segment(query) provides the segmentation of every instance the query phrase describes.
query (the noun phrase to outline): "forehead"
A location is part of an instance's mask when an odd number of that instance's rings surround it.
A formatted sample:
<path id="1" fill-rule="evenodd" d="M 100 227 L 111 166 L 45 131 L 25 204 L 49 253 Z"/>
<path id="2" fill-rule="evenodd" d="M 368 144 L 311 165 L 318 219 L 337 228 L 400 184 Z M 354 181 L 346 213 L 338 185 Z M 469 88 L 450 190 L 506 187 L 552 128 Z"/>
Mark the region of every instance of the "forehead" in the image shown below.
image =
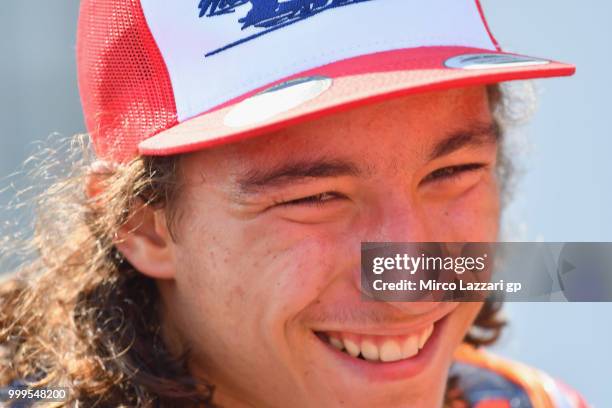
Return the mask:
<path id="1" fill-rule="evenodd" d="M 329 115 L 254 138 L 190 154 L 184 162 L 188 170 L 206 169 L 207 173 L 225 171 L 230 167 L 236 172 L 255 167 L 266 167 L 288 159 L 308 159 L 324 157 L 335 158 L 362 157 L 364 161 L 376 161 L 376 156 L 398 152 L 415 158 L 426 153 L 429 147 L 448 134 L 492 122 L 486 86 L 479 86 L 426 93 L 397 98 Z"/>

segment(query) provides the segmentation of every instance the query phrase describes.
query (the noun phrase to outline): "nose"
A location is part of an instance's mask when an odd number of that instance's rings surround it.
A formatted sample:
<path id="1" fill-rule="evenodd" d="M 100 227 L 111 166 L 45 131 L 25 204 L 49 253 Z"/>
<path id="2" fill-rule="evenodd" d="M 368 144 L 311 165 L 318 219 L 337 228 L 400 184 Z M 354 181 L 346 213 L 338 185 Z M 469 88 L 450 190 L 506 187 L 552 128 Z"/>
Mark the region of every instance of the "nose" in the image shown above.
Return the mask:
<path id="1" fill-rule="evenodd" d="M 367 242 L 429 242 L 432 238 L 429 226 L 429 221 L 425 212 L 418 204 L 416 198 L 408 192 L 394 191 L 381 196 L 365 216 L 364 223 L 364 235 L 362 241 Z"/>
<path id="2" fill-rule="evenodd" d="M 361 242 L 430 242 L 434 239 L 427 214 L 419 206 L 416 200 L 408 193 L 395 191 L 381 196 L 380 200 L 362 216 L 363 229 L 361 236 Z M 439 306 L 439 303 L 429 302 L 390 302 L 389 305 L 409 315 L 415 315 L 427 313 Z M 369 297 L 362 288 L 361 273 L 361 262 L 352 275 L 353 284 L 360 294 Z"/>

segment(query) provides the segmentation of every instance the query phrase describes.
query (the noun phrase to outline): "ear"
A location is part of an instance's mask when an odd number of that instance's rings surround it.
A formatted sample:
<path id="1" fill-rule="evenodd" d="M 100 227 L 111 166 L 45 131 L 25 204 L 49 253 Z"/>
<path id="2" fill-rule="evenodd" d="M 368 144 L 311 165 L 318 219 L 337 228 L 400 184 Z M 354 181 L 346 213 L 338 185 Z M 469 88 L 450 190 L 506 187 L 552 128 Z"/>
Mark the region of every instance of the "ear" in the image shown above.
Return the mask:
<path id="1" fill-rule="evenodd" d="M 155 279 L 173 279 L 175 275 L 175 245 L 168 228 L 164 209 L 156 209 L 141 202 L 126 224 L 122 226 L 118 232 L 115 244 L 117 248 L 130 263 L 143 274 Z"/>
<path id="2" fill-rule="evenodd" d="M 129 262 L 141 273 L 155 279 L 173 279 L 175 275 L 175 269 L 174 242 L 168 229 L 164 210 L 145 205 L 140 199 L 136 204 L 130 217 L 117 233 L 114 242 L 116 247 Z M 104 161 L 97 161 L 91 165 L 87 176 L 85 192 L 88 197 L 95 201 L 94 205 L 104 205 L 100 202 L 95 200 L 104 190 L 104 182 L 117 171 L 118 166 L 112 163 Z"/>

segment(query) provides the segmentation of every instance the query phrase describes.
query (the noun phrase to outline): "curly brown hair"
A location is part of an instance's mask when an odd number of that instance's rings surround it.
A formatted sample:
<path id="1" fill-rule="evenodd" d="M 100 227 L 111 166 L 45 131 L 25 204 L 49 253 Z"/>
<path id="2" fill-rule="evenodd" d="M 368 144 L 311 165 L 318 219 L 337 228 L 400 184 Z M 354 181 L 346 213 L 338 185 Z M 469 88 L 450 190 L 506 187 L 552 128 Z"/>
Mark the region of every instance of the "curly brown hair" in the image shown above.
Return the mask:
<path id="1" fill-rule="evenodd" d="M 55 182 L 35 199 L 36 219 L 33 237 L 17 245 L 30 256 L 10 278 L 0 284 L 0 385 L 5 386 L 20 380 L 32 385 L 68 387 L 70 400 L 64 405 L 105 406 L 213 406 L 213 386 L 191 377 L 186 364 L 189 355 L 175 356 L 169 352 L 161 338 L 157 288 L 154 280 L 139 273 L 115 248 L 116 233 L 143 205 L 164 208 L 169 218 L 169 226 L 172 231 L 174 207 L 181 190 L 179 173 L 181 156 L 157 157 L 139 157 L 124 165 L 102 169 L 93 167 L 88 153 L 72 164 L 68 175 Z M 485 303 L 464 341 L 478 347 L 496 342 L 504 323 L 499 316 L 500 302 L 490 300 Z M 58 164 L 57 154 L 45 150 L 43 162 L 36 164 L 35 178 L 48 174 L 50 167 Z M 488 87 L 492 107 L 499 113 L 503 94 L 498 85 Z M 447 389 L 447 405 L 462 397 L 455 380 L 450 378 Z M 17 247 L 6 239 L 1 243 L 4 256 L 10 256 Z M 87 137 L 80 136 L 75 151 L 88 152 Z M 84 186 L 91 185 L 92 176 L 100 187 L 98 194 L 87 193 Z M 508 179 L 508 162 L 502 159 L 503 181 Z"/>

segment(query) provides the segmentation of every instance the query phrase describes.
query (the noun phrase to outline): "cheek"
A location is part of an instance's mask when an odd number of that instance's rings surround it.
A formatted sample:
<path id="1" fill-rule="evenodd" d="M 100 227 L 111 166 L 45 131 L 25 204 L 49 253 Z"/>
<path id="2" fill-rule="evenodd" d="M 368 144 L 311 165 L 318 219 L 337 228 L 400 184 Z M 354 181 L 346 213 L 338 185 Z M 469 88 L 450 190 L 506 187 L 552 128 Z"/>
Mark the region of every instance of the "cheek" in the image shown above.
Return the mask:
<path id="1" fill-rule="evenodd" d="M 467 302 L 460 304 L 450 317 L 448 324 L 447 331 L 448 339 L 444 342 L 446 361 L 451 361 L 456 349 L 461 343 L 471 327 L 483 305 L 483 303 Z"/>
<path id="2" fill-rule="evenodd" d="M 185 308 L 193 314 L 187 317 L 195 327 L 204 327 L 222 333 L 233 327 L 239 326 L 247 334 L 271 343 L 279 343 L 287 330 L 292 328 L 291 322 L 300 312 L 316 299 L 339 267 L 334 260 L 339 250 L 337 242 L 330 236 L 315 230 L 306 231 L 304 226 L 269 222 L 247 223 L 219 217 L 216 223 L 209 223 L 206 228 L 193 228 L 179 248 L 176 283 L 177 289 L 177 299 L 188 299 Z M 207 317 L 194 321 L 193 316 L 203 316 Z"/>
<path id="3" fill-rule="evenodd" d="M 455 312 L 456 316 L 454 316 L 455 323 L 453 323 L 456 334 L 457 332 L 458 340 L 462 340 L 464 336 L 472 325 L 475 319 L 482 307 L 483 303 L 468 302 L 460 304 Z"/>
<path id="4" fill-rule="evenodd" d="M 451 201 L 429 205 L 425 209 L 429 219 L 433 237 L 439 241 L 472 241 L 493 242 L 498 239 L 500 210 L 500 201 L 498 184 L 493 177 L 482 182 L 459 197 Z"/>
<path id="5" fill-rule="evenodd" d="M 188 239 L 182 239 L 177 258 L 177 276 L 172 290 L 164 296 L 180 341 L 187 343 L 192 351 L 193 369 L 222 387 L 230 387 L 246 395 L 267 395 L 271 392 L 278 395 L 294 386 L 304 368 L 303 356 L 307 355 L 308 339 L 312 336 L 299 321 L 300 313 L 317 298 L 333 275 L 336 266 L 333 261 L 338 245 L 317 232 L 305 233 L 303 228 L 283 226 L 282 233 L 274 223 L 257 222 L 250 224 L 219 217 L 217 221 L 209 223 L 205 229 L 192 227 Z M 240 379 L 249 379 L 247 386 Z M 264 378 L 262 372 L 268 373 Z"/>
<path id="6" fill-rule="evenodd" d="M 245 268 L 251 272 L 242 280 L 249 288 L 250 301 L 266 305 L 267 310 L 266 317 L 269 325 L 284 323 L 285 327 L 289 322 L 318 297 L 334 274 L 341 266 L 337 264 L 340 257 L 334 256 L 341 248 L 329 231 L 284 221 L 267 223 L 260 222 L 253 226 L 242 229 L 240 247 L 245 248 L 239 261 L 239 268 Z"/>

